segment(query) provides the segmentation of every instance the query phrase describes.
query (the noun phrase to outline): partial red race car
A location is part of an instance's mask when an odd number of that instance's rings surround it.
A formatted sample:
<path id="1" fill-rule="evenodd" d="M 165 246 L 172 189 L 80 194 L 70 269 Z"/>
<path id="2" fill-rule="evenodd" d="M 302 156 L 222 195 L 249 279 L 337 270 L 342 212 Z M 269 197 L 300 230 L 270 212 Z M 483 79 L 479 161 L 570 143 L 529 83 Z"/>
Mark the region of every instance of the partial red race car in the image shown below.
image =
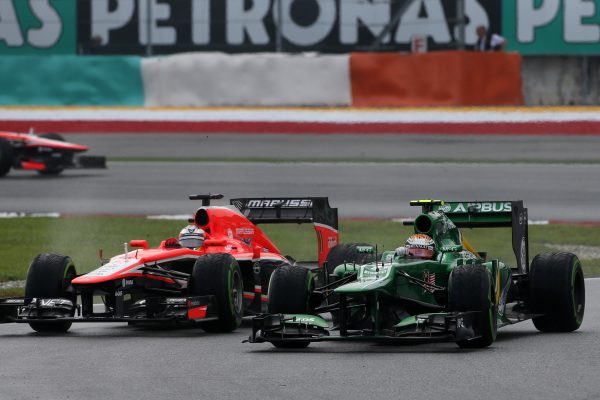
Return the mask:
<path id="1" fill-rule="evenodd" d="M 238 327 L 243 316 L 266 312 L 267 289 L 271 274 L 275 269 L 285 265 L 296 264 L 315 269 L 323 266 L 330 248 L 338 244 L 337 209 L 330 207 L 327 197 L 297 198 L 245 198 L 233 199 L 230 206 L 210 206 L 210 200 L 221 199 L 223 195 L 192 195 L 190 199 L 203 201 L 202 205 L 190 221 L 194 224 L 185 228 L 178 239 L 165 240 L 156 248 L 149 248 L 146 240 L 131 240 L 124 254 L 115 256 L 87 274 L 78 275 L 71 259 L 60 254 L 40 254 L 32 262 L 27 275 L 24 298 L 0 298 L 0 323 L 14 322 L 27 323 L 37 332 L 66 332 L 73 322 L 108 321 L 137 322 L 198 322 L 203 329 L 213 332 L 228 332 Z M 290 257 L 283 256 L 277 247 L 258 227 L 259 223 L 313 223 L 318 238 L 318 262 L 297 262 Z M 200 247 L 188 248 L 187 233 L 196 234 L 201 230 L 202 235 Z M 105 304 L 100 308 L 94 306 L 94 296 L 100 296 Z"/>
<path id="2" fill-rule="evenodd" d="M 67 142 L 59 133 L 49 133 L 37 135 L 32 132 L 26 133 L 0 132 L 0 177 L 6 176 L 11 168 L 37 171 L 40 175 L 58 175 L 66 168 L 106 168 L 106 158 L 102 156 L 75 156 L 88 150 L 87 146 Z"/>

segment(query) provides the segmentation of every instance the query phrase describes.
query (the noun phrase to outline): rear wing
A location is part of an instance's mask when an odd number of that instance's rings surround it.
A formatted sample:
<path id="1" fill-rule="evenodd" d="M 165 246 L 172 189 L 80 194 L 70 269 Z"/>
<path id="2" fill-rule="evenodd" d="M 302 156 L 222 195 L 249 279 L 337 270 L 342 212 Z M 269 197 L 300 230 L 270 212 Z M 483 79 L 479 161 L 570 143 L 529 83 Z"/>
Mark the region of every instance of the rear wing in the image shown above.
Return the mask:
<path id="1" fill-rule="evenodd" d="M 231 205 L 235 206 L 246 218 L 255 224 L 306 223 L 312 223 L 317 234 L 318 246 L 318 258 L 319 266 L 323 265 L 330 249 L 339 243 L 338 224 L 338 209 L 330 207 L 327 197 L 284 197 L 279 198 L 239 198 L 230 200 Z"/>
<path id="2" fill-rule="evenodd" d="M 512 246 L 516 260 L 518 272 L 524 274 L 529 273 L 528 223 L 528 211 L 524 206 L 522 200 L 516 201 L 484 201 L 462 202 L 445 202 L 438 200 L 421 200 L 412 202 L 411 205 L 419 205 L 423 207 L 423 212 L 438 211 L 443 212 L 458 228 L 489 228 L 510 227 L 512 232 Z"/>
<path id="3" fill-rule="evenodd" d="M 474 228 L 487 228 L 510 227 L 512 232 L 512 246 L 516 260 L 518 272 L 524 274 L 529 272 L 528 222 L 528 210 L 524 207 L 522 199 L 518 201 L 486 201 L 464 202 L 448 202 L 434 206 L 434 210 L 438 210 L 444 212 L 457 227 Z"/>

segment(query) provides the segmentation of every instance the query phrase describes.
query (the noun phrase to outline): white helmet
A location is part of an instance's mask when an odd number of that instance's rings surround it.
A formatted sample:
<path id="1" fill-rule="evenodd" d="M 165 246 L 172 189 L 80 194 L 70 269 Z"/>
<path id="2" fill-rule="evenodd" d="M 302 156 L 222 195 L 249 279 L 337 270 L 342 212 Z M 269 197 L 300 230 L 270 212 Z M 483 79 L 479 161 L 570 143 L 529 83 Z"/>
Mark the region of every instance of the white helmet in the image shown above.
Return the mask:
<path id="1" fill-rule="evenodd" d="M 182 247 L 186 247 L 192 249 L 196 248 L 201 247 L 205 239 L 205 232 L 201 229 L 193 225 L 189 225 L 182 229 L 179 235 L 179 242 Z"/>

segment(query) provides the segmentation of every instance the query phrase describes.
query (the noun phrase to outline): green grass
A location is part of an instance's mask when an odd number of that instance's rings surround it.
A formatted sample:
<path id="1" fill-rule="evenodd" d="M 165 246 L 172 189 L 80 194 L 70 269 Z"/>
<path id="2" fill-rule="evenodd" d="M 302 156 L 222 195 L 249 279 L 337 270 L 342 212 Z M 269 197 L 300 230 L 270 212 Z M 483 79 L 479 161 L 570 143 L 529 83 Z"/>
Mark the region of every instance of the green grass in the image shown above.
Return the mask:
<path id="1" fill-rule="evenodd" d="M 29 263 L 38 253 L 49 252 L 65 254 L 72 257 L 79 273 L 87 272 L 101 265 L 98 253 L 101 248 L 105 257 L 123 253 L 123 243 L 133 239 L 146 239 L 151 246 L 157 246 L 164 238 L 176 236 L 183 225 L 183 221 L 148 220 L 142 217 L 71 217 L 67 218 L 29 218 L 0 220 L 0 282 L 25 279 Z M 379 251 L 393 249 L 402 244 L 413 229 L 391 221 L 370 221 L 342 220 L 340 224 L 341 242 L 366 242 L 378 245 Z M 549 244 L 581 245 L 600 247 L 600 227 L 567 225 L 530 226 L 530 258 L 539 252 L 553 251 Z M 284 254 L 292 256 L 298 260 L 316 260 L 316 237 L 311 225 L 266 225 L 261 227 Z M 488 251 L 488 258 L 498 258 L 514 266 L 514 256 L 510 247 L 510 229 L 480 229 L 476 230 L 463 230 L 463 235 L 480 251 Z M 600 259 L 582 260 L 586 276 L 600 276 Z"/>

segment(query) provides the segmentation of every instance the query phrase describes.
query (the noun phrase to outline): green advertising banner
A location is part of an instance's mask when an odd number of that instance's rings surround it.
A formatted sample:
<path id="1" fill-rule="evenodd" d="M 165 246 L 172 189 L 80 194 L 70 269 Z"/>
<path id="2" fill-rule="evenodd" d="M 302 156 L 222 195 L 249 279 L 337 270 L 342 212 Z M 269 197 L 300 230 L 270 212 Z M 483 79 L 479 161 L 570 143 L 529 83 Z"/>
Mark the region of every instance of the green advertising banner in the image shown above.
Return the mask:
<path id="1" fill-rule="evenodd" d="M 526 55 L 594 55 L 600 54 L 600 0 L 503 0 L 503 15 L 502 19 L 503 35 L 508 41 L 508 50 L 519 52 Z"/>
<path id="2" fill-rule="evenodd" d="M 43 54 L 74 54 L 76 49 L 76 30 L 77 26 L 76 13 L 77 0 L 0 0 L 0 55 Z"/>

